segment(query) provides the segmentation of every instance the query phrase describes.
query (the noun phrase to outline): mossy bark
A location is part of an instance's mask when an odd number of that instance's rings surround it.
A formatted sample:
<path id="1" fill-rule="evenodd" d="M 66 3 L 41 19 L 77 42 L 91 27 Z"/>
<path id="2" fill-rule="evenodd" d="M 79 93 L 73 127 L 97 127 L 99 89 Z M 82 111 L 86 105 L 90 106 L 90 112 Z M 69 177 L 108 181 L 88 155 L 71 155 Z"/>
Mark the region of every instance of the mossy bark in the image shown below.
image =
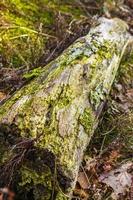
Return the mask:
<path id="1" fill-rule="evenodd" d="M 35 142 L 35 148 L 37 148 L 37 152 L 35 156 L 34 166 L 30 165 L 31 159 L 20 170 L 22 178 L 20 185 L 26 186 L 30 184 L 34 185 L 34 193 L 35 199 L 47 199 L 42 192 L 38 193 L 40 185 L 47 187 L 52 187 L 45 178 L 47 177 L 44 168 L 48 165 L 51 169 L 53 180 L 58 179 L 59 187 L 53 182 L 53 184 L 57 191 L 63 190 L 64 193 L 69 196 L 74 188 L 80 164 L 82 160 L 83 154 L 98 123 L 98 118 L 102 111 L 105 102 L 108 96 L 119 66 L 121 60 L 125 52 L 131 41 L 131 37 L 127 32 L 127 25 L 122 21 L 118 19 L 109 20 L 102 17 L 86 36 L 79 39 L 72 45 L 58 58 L 43 69 L 38 77 L 33 80 L 26 86 L 21 89 L 3 105 L 0 107 L 0 119 L 1 127 L 6 126 L 11 133 L 14 134 L 12 127 L 15 126 L 20 137 L 25 138 L 38 138 Z M 67 197 L 57 194 L 56 199 L 62 199 Z"/>

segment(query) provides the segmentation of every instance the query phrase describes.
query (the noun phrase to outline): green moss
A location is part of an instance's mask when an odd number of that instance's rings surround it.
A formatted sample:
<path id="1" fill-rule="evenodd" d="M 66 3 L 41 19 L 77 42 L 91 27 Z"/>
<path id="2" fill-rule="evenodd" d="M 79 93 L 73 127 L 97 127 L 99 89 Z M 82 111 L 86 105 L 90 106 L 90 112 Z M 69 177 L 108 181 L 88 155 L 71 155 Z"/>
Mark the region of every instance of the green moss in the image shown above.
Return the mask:
<path id="1" fill-rule="evenodd" d="M 30 67 L 36 60 L 38 56 L 42 53 L 42 49 L 44 46 L 45 37 L 44 37 L 40 34 L 38 34 L 37 25 L 32 17 L 35 14 L 33 5 L 29 3 L 25 3 L 21 1 L 10 1 L 6 0 L 5 4 L 6 8 L 6 9 L 2 10 L 1 16 L 0 19 L 2 20 L 2 24 L 1 28 L 2 30 L 0 34 L 1 42 L 1 46 L 0 48 L 2 55 L 6 61 L 8 66 L 11 67 L 19 67 L 23 65 L 27 67 Z M 38 10 L 35 11 L 39 12 Z"/>
<path id="2" fill-rule="evenodd" d="M 67 85 L 62 88 L 62 92 L 59 100 L 57 105 L 59 108 L 63 108 L 64 107 L 69 106 L 73 98 L 73 92 L 70 87 L 71 86 Z"/>
<path id="3" fill-rule="evenodd" d="M 50 28 L 56 24 L 55 16 L 59 11 L 67 14 L 71 16 L 67 23 L 73 19 L 73 18 L 80 17 L 82 10 L 78 7 L 73 6 L 74 2 L 67 1 L 54 1 L 40 0 L 36 1 L 32 0 L 28 1 L 22 0 L 6 0 L 0 3 L 1 10 L 0 19 L 1 23 L 0 41 L 1 41 L 0 48 L 0 52 L 6 61 L 6 65 L 9 67 L 14 67 L 19 68 L 17 67 L 25 66 L 28 68 L 34 65 L 36 65 L 39 59 L 43 53 L 45 48 L 45 43 L 51 35 L 55 35 L 54 29 Z"/>
<path id="4" fill-rule="evenodd" d="M 34 69 L 30 72 L 27 73 L 22 76 L 27 79 L 31 79 L 35 77 L 38 77 L 43 71 L 43 69 L 41 68 L 38 68 Z"/>
<path id="5" fill-rule="evenodd" d="M 27 184 L 32 184 L 36 185 L 40 184 L 44 185 L 45 183 L 48 189 L 49 187 L 51 190 L 52 185 L 51 184 L 51 173 L 49 168 L 47 167 L 44 171 L 44 168 L 40 173 L 36 171 L 31 169 L 32 168 L 28 168 L 23 166 L 21 169 L 22 181 L 22 182 L 18 184 L 22 186 L 23 186 Z"/>
<path id="6" fill-rule="evenodd" d="M 114 57 L 112 56 L 117 55 L 117 53 L 115 45 L 112 46 L 112 43 L 109 41 L 105 40 L 103 44 L 97 44 L 97 42 L 93 43 L 93 44 L 97 49 L 97 53 L 93 63 L 91 66 L 91 70 L 90 75 L 91 79 L 93 79 L 93 82 L 91 83 L 90 84 L 91 91 L 89 96 L 91 104 L 93 105 L 95 110 L 97 110 L 100 103 L 104 98 L 105 100 L 105 96 L 108 96 L 107 91 L 111 91 L 110 90 L 109 86 L 110 88 L 109 80 L 113 82 L 115 76 L 116 71 L 112 71 L 112 72 L 106 81 L 106 82 L 103 80 L 104 74 L 108 75 L 107 72 L 108 68 L 109 70 L 110 60 Z M 101 70 L 99 69 L 104 66 L 105 65 L 105 69 L 102 72 L 102 74 L 98 74 L 97 71 L 97 70 Z M 105 59 L 107 63 L 108 61 L 108 66 L 102 61 L 105 61 Z M 114 69 L 116 69 L 115 67 Z M 97 85 L 96 83 L 97 81 Z"/>
<path id="7" fill-rule="evenodd" d="M 1 11 L 1 15 L 0 19 L 2 20 L 2 24 L 1 28 L 2 30 L 0 34 L 1 42 L 1 47 L 0 47 L 2 54 L 4 58 L 7 62 L 8 66 L 19 67 L 23 65 L 27 67 L 29 67 L 35 63 L 38 57 L 42 54 L 46 37 L 42 35 L 39 31 L 39 23 L 51 24 L 50 14 L 49 13 L 44 15 L 43 9 L 44 7 L 40 10 L 41 8 L 34 2 L 28 2 L 17 0 L 12 0 L 10 1 L 6 0 L 4 3 L 5 7 L 6 8 Z"/>
<path id="8" fill-rule="evenodd" d="M 2 141 L 3 138 L 2 138 L 0 143 L 0 165 L 10 158 L 11 154 L 12 153 L 9 153 L 7 144 L 4 143 L 4 141 Z"/>
<path id="9" fill-rule="evenodd" d="M 95 124 L 95 117 L 93 111 L 89 108 L 90 109 L 85 109 L 84 114 L 83 112 L 83 116 L 82 114 L 79 120 L 80 122 L 83 126 L 87 134 L 88 132 L 88 134 L 92 133 L 94 122 Z"/>
<path id="10" fill-rule="evenodd" d="M 21 182 L 17 183 L 19 184 L 18 189 L 20 186 L 21 190 L 23 187 L 27 192 L 31 189 L 33 190 L 34 198 L 37 200 L 49 200 L 52 192 L 52 178 L 50 170 L 47 166 L 43 167 L 42 169 L 38 171 L 31 168 L 31 167 L 29 168 L 25 166 L 23 166 L 20 171 L 22 179 Z M 40 168 L 40 167 L 41 166 L 37 167 Z M 41 189 L 41 190 L 39 189 L 40 187 Z"/>
<path id="11" fill-rule="evenodd" d="M 76 2 L 72 0 L 55 0 L 57 1 L 51 0 L 53 1 L 44 0 L 44 1 L 48 6 L 48 7 L 58 11 L 59 9 L 60 11 L 60 12 L 70 15 L 71 15 L 76 18 L 80 18 L 82 15 L 86 15 L 85 14 L 81 7 L 76 4 Z"/>
<path id="12" fill-rule="evenodd" d="M 114 44 L 112 47 L 112 43 L 106 40 L 105 40 L 102 45 L 97 43 L 96 41 L 93 42 L 94 48 L 95 46 L 98 50 L 97 51 L 97 56 L 94 63 L 93 63 L 92 67 L 94 67 L 98 65 L 102 64 L 104 58 L 105 59 L 111 59 L 113 55 L 116 50 Z"/>

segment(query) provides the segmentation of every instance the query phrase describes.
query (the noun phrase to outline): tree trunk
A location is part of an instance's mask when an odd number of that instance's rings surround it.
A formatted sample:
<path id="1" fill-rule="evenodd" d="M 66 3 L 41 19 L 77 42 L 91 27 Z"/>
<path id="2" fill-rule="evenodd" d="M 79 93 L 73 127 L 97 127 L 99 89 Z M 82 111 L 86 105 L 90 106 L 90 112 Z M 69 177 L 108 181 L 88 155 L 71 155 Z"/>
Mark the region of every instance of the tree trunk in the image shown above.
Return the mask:
<path id="1" fill-rule="evenodd" d="M 28 154 L 23 165 L 20 170 L 22 179 L 18 185 L 27 187 L 29 183 L 29 189 L 32 183 L 34 186 L 34 193 L 35 199 L 49 199 L 49 191 L 51 191 L 52 198 L 57 195 L 55 191 L 61 189 L 65 194 L 70 195 L 75 185 L 79 167 L 85 150 L 93 133 L 97 126 L 99 116 L 101 113 L 115 77 L 122 57 L 131 41 L 131 37 L 127 32 L 127 25 L 122 21 L 118 19 L 110 19 L 101 18 L 95 26 L 91 28 L 90 32 L 86 36 L 79 39 L 65 51 L 61 56 L 41 70 L 41 74 L 27 85 L 14 94 L 0 109 L 0 116 L 1 130 L 7 138 L 12 138 L 9 142 L 11 146 L 15 145 L 14 148 L 17 152 L 17 149 L 29 148 L 32 142 L 34 142 L 34 147 L 33 152 L 28 150 Z M 46 195 L 40 190 L 40 185 L 49 188 Z M 15 143 L 21 139 L 30 138 L 23 142 Z M 60 195 L 55 199 L 64 199 Z M 26 151 L 22 151 L 22 154 L 19 158 L 24 155 Z M 57 186 L 56 180 L 58 180 L 59 186 Z M 12 170 L 11 175 L 15 172 Z M 7 157 L 7 163 L 9 158 Z"/>

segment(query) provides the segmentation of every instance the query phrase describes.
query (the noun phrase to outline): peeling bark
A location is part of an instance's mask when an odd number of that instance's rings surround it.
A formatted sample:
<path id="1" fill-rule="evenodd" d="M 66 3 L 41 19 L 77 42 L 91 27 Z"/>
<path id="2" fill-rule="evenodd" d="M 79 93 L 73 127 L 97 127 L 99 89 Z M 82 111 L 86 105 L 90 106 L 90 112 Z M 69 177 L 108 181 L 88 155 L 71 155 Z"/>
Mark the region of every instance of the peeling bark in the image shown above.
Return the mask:
<path id="1" fill-rule="evenodd" d="M 0 119 L 1 127 L 5 126 L 13 135 L 12 128 L 13 124 L 17 128 L 19 137 L 26 138 L 39 138 L 35 142 L 35 147 L 42 152 L 37 154 L 41 161 L 46 159 L 43 157 L 43 150 L 54 156 L 53 165 L 57 172 L 56 177 L 59 182 L 60 186 L 64 193 L 70 195 L 75 185 L 79 167 L 82 160 L 83 154 L 98 123 L 98 118 L 102 111 L 105 102 L 108 96 L 119 66 L 121 60 L 125 52 L 131 41 L 131 37 L 127 32 L 127 25 L 122 21 L 118 19 L 110 19 L 101 18 L 95 26 L 91 28 L 90 32 L 86 36 L 79 39 L 65 51 L 61 56 L 41 70 L 41 74 L 27 85 L 14 94 L 0 109 Z M 45 186 L 46 181 L 44 172 L 40 174 L 37 170 L 37 165 L 34 169 L 34 174 L 29 170 L 32 168 L 29 163 L 27 168 L 27 166 L 22 167 L 21 171 L 22 175 L 22 181 L 21 185 L 25 185 L 32 182 L 36 188 L 41 184 L 41 185 Z M 55 179 L 55 175 L 48 163 L 42 162 L 36 160 L 43 171 L 44 165 L 48 165 L 51 169 L 52 175 Z M 38 189 L 35 189 L 35 199 L 46 199 L 42 193 L 38 194 Z M 61 199 L 66 198 L 61 195 L 55 199 Z M 41 182 L 36 181 L 37 177 Z M 60 182 L 63 178 L 63 184 Z M 29 180 L 26 179 L 27 176 Z"/>

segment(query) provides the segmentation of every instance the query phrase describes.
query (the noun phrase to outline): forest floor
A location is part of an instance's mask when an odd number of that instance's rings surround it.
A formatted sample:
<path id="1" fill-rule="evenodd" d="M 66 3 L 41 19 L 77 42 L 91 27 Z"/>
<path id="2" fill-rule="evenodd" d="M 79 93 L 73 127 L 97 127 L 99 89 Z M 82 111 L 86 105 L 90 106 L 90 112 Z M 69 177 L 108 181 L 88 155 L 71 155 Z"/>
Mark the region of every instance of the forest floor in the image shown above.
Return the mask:
<path id="1" fill-rule="evenodd" d="M 133 83 L 130 75 L 130 83 L 122 82 L 120 78 L 115 82 L 112 90 L 110 99 L 108 101 L 100 124 L 91 141 L 89 148 L 86 153 L 82 164 L 80 168 L 79 175 L 75 190 L 73 195 L 73 199 L 95 200 L 114 199 L 118 199 L 129 200 L 133 199 L 133 167 L 132 163 L 133 139 L 132 135 L 133 129 L 132 125 L 133 121 L 132 113 L 133 107 Z M 52 26 L 45 28 L 47 34 L 49 35 L 46 39 L 44 47 L 41 50 L 40 56 L 32 61 L 27 61 L 24 56 L 19 56 L 21 61 L 18 67 L 13 64 L 9 66 L 9 60 L 4 58 L 1 53 L 0 62 L 0 102 L 2 103 L 8 98 L 17 90 L 33 78 L 38 74 L 38 67 L 41 68 L 61 54 L 64 50 L 78 38 L 86 34 L 89 30 L 91 26 L 99 16 L 104 16 L 109 18 L 118 17 L 126 21 L 129 26 L 129 32 L 133 35 L 133 1 L 131 0 L 120 1 L 116 4 L 112 3 L 114 1 L 92 1 L 78 0 L 73 3 L 68 3 L 64 11 L 61 7 L 55 11 L 53 15 L 56 16 L 54 23 Z M 0 10 L 6 10 L 6 6 L 0 2 Z M 34 57 L 38 55 L 38 53 L 33 52 Z M 133 76 L 133 64 L 131 68 Z M 128 123 L 128 133 L 127 130 L 127 121 Z M 50 7 L 46 7 L 47 11 Z M 39 39 L 37 37 L 34 42 Z M 1 23 L 0 27 L 2 27 Z M 41 23 L 40 28 L 41 30 Z"/>

